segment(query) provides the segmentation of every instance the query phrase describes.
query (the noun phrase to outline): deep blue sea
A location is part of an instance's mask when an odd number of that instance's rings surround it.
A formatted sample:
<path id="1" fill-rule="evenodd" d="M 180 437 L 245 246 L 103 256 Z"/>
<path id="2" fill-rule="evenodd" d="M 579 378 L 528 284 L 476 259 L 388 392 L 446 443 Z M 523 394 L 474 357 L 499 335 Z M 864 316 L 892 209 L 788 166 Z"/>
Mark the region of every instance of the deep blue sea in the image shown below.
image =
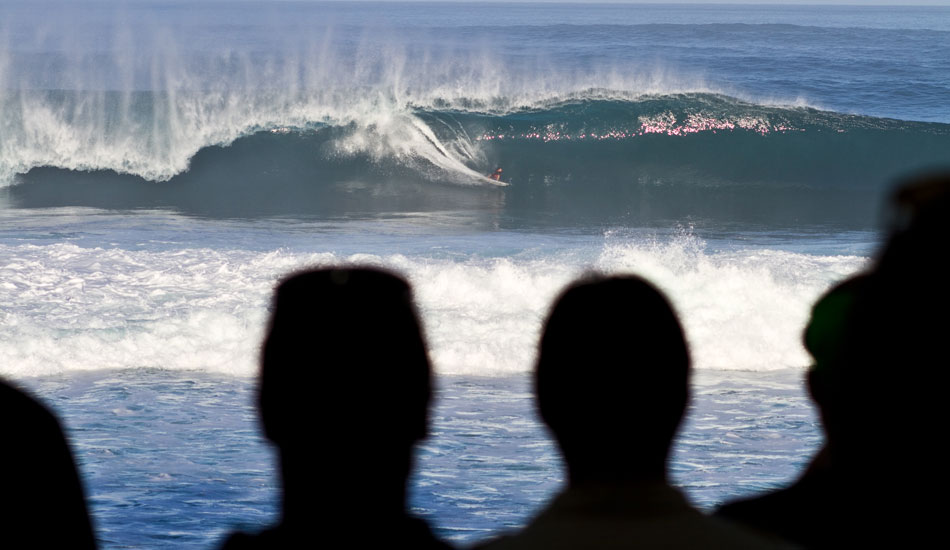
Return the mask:
<path id="1" fill-rule="evenodd" d="M 387 266 L 413 282 L 439 381 L 431 436 L 419 449 L 410 505 L 445 537 L 463 545 L 525 523 L 564 482 L 558 453 L 535 413 L 528 379 L 542 320 L 560 288 L 588 270 L 644 275 L 668 293 L 685 326 L 696 369 L 691 407 L 671 462 L 672 479 L 702 509 L 792 480 L 821 442 L 821 429 L 801 382 L 809 359 L 800 342 L 811 305 L 831 284 L 865 267 L 879 242 L 887 193 L 899 176 L 950 165 L 950 7 L 318 2 L 1 1 L 0 6 L 0 375 L 32 390 L 61 415 L 76 453 L 103 548 L 213 548 L 229 529 L 262 527 L 275 522 L 278 496 L 272 451 L 263 443 L 250 397 L 272 287 L 282 274 L 303 267 L 349 263 Z M 484 177 L 502 167 L 500 183 Z"/>

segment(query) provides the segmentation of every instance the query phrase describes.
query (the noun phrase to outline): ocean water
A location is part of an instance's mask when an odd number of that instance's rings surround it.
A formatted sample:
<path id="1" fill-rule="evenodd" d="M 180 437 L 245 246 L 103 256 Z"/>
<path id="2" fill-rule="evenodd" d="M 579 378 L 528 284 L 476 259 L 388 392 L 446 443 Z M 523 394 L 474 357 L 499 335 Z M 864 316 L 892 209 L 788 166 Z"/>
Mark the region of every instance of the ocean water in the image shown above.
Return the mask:
<path id="1" fill-rule="evenodd" d="M 865 267 L 879 243 L 887 192 L 902 175 L 950 165 L 950 8 L 926 7 L 268 2 L 0 2 L 0 375 L 31 389 L 59 412 L 72 439 L 104 548 L 212 548 L 229 529 L 263 527 L 276 520 L 277 493 L 273 453 L 262 441 L 251 400 L 256 363 L 273 284 L 285 273 L 303 267 L 352 263 L 384 266 L 405 274 L 414 286 L 439 381 L 430 439 L 420 446 L 410 505 L 444 536 L 462 545 L 524 523 L 564 482 L 560 458 L 534 411 L 528 379 L 542 320 L 560 288 L 588 270 L 645 275 L 669 295 L 685 326 L 695 363 L 693 399 L 670 465 L 673 480 L 702 509 L 792 480 L 821 442 L 821 429 L 800 381 L 809 359 L 800 342 L 810 305 L 830 285 Z M 499 185 L 484 178 L 498 166 L 505 172 Z"/>

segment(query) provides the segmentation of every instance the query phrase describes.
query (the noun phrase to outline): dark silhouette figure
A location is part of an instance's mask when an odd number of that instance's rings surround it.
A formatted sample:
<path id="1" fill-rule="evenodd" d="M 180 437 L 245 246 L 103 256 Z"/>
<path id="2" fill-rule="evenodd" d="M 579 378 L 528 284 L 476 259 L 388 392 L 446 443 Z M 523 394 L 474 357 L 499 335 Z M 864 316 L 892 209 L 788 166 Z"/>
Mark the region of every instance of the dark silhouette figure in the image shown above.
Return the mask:
<path id="1" fill-rule="evenodd" d="M 950 238 L 950 173 L 914 177 L 900 186 L 892 199 L 892 232 L 873 266 L 868 284 L 855 302 L 853 317 L 845 333 L 840 368 L 829 381 L 836 413 L 826 427 L 833 444 L 832 460 L 843 476 L 841 481 L 853 501 L 850 523 L 860 535 L 858 542 L 865 545 L 884 543 L 896 547 L 925 547 L 944 534 L 939 530 L 945 506 L 933 504 L 935 499 L 947 494 L 947 484 L 931 462 L 931 447 L 946 433 L 948 372 L 947 336 L 950 331 L 950 275 L 944 258 Z"/>
<path id="2" fill-rule="evenodd" d="M 49 410 L 24 392 L 0 380 L 0 420 L 3 424 L 2 433 L 3 445 L 0 449 L 0 469 L 5 477 L 0 494 L 2 501 L 0 508 L 0 548 L 95 549 L 96 543 L 93 528 L 87 509 L 79 476 L 71 453 L 58 420 Z"/>
<path id="3" fill-rule="evenodd" d="M 776 544 L 726 522 L 704 516 L 688 504 L 684 497 L 667 483 L 666 464 L 673 440 L 689 399 L 690 359 L 681 326 L 665 297 L 644 279 L 634 276 L 593 277 L 570 286 L 557 301 L 543 332 L 535 376 L 535 386 L 540 414 L 553 433 L 567 465 L 568 485 L 541 514 L 519 533 L 487 544 L 492 549 L 722 548 L 772 548 Z"/>
<path id="4" fill-rule="evenodd" d="M 771 533 L 805 547 L 814 548 L 834 546 L 846 542 L 833 535 L 841 525 L 843 516 L 849 509 L 844 495 L 839 492 L 837 472 L 831 459 L 836 438 L 829 435 L 824 446 L 816 455 L 800 478 L 789 487 L 755 497 L 729 503 L 717 510 L 716 515 L 744 524 L 762 532 Z M 804 345 L 814 359 L 813 365 L 807 372 L 806 379 L 810 394 L 818 407 L 823 426 L 833 431 L 838 428 L 837 418 L 838 410 L 834 402 L 833 380 L 840 367 L 843 339 L 856 301 L 868 283 L 869 276 L 863 273 L 836 285 L 818 300 L 812 310 L 812 315 L 804 334 Z"/>
<path id="5" fill-rule="evenodd" d="M 292 275 L 278 286 L 270 327 L 263 348 L 259 396 L 259 407 L 265 434 L 279 450 L 283 495 L 281 524 L 258 535 L 233 534 L 225 544 L 226 549 L 259 548 L 448 548 L 433 536 L 424 522 L 406 514 L 406 483 L 411 470 L 413 445 L 427 435 L 431 369 L 408 284 L 397 276 L 373 268 L 319 269 Z"/>
<path id="6" fill-rule="evenodd" d="M 809 345 L 819 364 L 810 377 L 811 392 L 818 405 L 828 441 L 820 458 L 793 487 L 765 497 L 724 507 L 719 513 L 772 530 L 812 548 L 868 547 L 923 548 L 942 538 L 942 506 L 934 501 L 947 493 L 941 464 L 931 463 L 933 442 L 946 432 L 947 345 L 950 281 L 943 257 L 950 237 L 950 174 L 917 177 L 901 186 L 892 198 L 892 227 L 888 240 L 867 274 L 834 290 L 829 296 L 845 295 L 846 309 L 822 357 Z"/>

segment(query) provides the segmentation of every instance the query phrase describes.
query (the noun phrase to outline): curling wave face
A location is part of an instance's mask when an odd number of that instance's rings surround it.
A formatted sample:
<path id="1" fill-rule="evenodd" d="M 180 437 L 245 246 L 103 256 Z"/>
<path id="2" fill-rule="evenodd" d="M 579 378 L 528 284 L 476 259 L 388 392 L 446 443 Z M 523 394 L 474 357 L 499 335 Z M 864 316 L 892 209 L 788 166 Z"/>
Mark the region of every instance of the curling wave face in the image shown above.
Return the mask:
<path id="1" fill-rule="evenodd" d="M 188 101 L 149 93 L 98 95 L 95 101 L 80 94 L 52 93 L 17 100 L 21 114 L 30 111 L 30 122 L 8 127 L 0 152 L 0 165 L 21 184 L 6 190 L 14 206 L 87 206 L 109 208 L 172 208 L 188 214 L 216 216 L 349 216 L 366 213 L 459 209 L 480 205 L 517 219 L 540 220 L 552 213 L 564 213 L 580 222 L 600 219 L 618 223 L 651 223 L 685 216 L 762 223 L 791 223 L 795 220 L 868 227 L 874 224 L 881 192 L 896 178 L 911 170 L 948 165 L 950 125 L 839 114 L 810 108 L 760 105 L 717 94 L 695 93 L 606 100 L 606 90 L 589 91 L 501 113 L 472 109 L 400 106 L 377 99 L 347 112 L 322 110 L 312 104 L 284 105 L 263 96 L 255 101 L 219 101 L 216 108 L 184 108 Z M 503 166 L 502 182 L 492 182 L 485 175 Z M 26 107 L 38 100 L 44 108 Z"/>

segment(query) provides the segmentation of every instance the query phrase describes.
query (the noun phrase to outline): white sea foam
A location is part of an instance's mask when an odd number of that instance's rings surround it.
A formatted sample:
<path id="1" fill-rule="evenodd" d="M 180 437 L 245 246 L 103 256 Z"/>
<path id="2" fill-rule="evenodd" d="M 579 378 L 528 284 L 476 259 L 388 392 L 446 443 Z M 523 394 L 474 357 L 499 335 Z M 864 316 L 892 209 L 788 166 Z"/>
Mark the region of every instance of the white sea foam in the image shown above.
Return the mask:
<path id="1" fill-rule="evenodd" d="M 451 259 L 401 255 L 226 251 L 200 248 L 169 251 L 133 251 L 110 248 L 84 248 L 70 244 L 0 246 L 0 373 L 25 376 L 105 368 L 136 368 L 193 369 L 246 376 L 254 373 L 272 286 L 281 275 L 298 267 L 354 263 L 386 266 L 406 274 L 415 287 L 436 368 L 440 373 L 498 375 L 530 370 L 541 325 L 555 294 L 589 267 L 608 273 L 639 273 L 667 292 L 683 320 L 698 369 L 769 370 L 808 365 L 800 337 L 811 303 L 832 283 L 863 267 L 865 258 L 850 256 L 821 256 L 764 249 L 709 253 L 699 239 L 686 235 L 667 241 L 611 239 L 598 251 L 573 250 L 523 257 Z"/>

